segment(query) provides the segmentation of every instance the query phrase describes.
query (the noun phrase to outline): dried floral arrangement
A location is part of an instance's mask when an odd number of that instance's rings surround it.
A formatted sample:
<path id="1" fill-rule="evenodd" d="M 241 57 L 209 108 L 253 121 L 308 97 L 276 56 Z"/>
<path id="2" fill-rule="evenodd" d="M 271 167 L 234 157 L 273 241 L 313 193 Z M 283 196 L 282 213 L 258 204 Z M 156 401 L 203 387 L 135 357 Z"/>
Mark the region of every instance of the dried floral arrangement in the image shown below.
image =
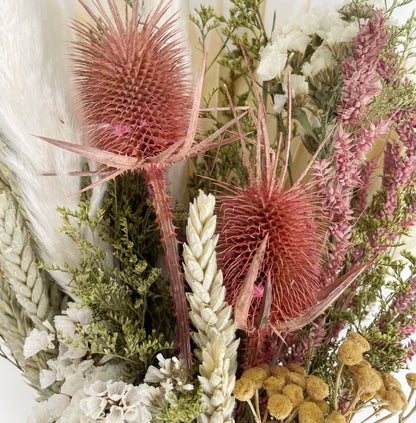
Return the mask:
<path id="1" fill-rule="evenodd" d="M 416 311 L 416 257 L 405 249 L 416 223 L 416 104 L 414 74 L 411 68 L 416 27 L 414 15 L 403 25 L 394 24 L 392 12 L 411 1 L 394 0 L 390 6 L 352 0 L 336 11 L 311 10 L 285 26 L 266 31 L 261 12 L 262 0 L 232 0 L 228 18 L 216 15 L 212 7 L 201 5 L 190 17 L 200 35 L 201 52 L 212 37 L 218 37 L 218 51 L 203 54 L 200 75 L 193 78 L 169 2 L 159 1 L 151 13 L 143 13 L 140 0 L 79 0 L 89 19 L 72 21 L 70 56 L 64 56 L 65 18 L 60 2 L 15 0 L 4 5 L 0 19 L 0 38 L 3 49 L 0 67 L 0 318 L 1 356 L 16 365 L 39 399 L 29 423 L 145 422 L 283 422 L 287 423 L 404 422 L 415 418 L 416 373 L 406 373 L 409 393 L 392 374 L 405 368 L 415 353 Z M 187 183 L 190 207 L 174 203 L 167 171 L 186 160 L 194 167 Z M 204 73 L 220 65 L 223 85 L 203 91 Z M 364 418 L 363 409 L 373 410 Z"/>

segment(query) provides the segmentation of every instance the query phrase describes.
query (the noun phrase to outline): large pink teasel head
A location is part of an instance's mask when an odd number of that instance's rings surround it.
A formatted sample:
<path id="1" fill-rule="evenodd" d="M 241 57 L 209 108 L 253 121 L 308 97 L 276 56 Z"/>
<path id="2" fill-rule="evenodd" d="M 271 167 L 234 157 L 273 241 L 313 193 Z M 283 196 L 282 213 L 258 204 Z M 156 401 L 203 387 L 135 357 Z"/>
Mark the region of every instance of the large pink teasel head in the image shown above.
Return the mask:
<path id="1" fill-rule="evenodd" d="M 319 290 L 319 274 L 321 269 L 323 248 L 325 241 L 325 232 L 319 200 L 311 185 L 301 185 L 285 191 L 276 187 L 270 189 L 263 180 L 260 184 L 252 184 L 246 187 L 234 187 L 231 192 L 220 199 L 219 225 L 220 229 L 219 254 L 219 267 L 224 271 L 224 283 L 227 289 L 227 299 L 232 305 L 236 304 L 240 290 L 247 276 L 249 266 L 263 240 L 267 238 L 265 253 L 260 264 L 253 297 L 248 317 L 248 330 L 254 329 L 254 320 L 260 309 L 268 276 L 271 284 L 271 303 L 268 323 L 272 327 L 281 322 L 293 319 L 302 315 L 317 303 L 317 294 Z"/>
<path id="2" fill-rule="evenodd" d="M 100 149 L 117 154 L 135 157 L 139 160 L 158 155 L 185 136 L 188 128 L 192 97 L 190 72 L 185 55 L 174 28 L 175 18 L 165 17 L 169 11 L 171 3 L 161 3 L 145 20 L 139 16 L 139 0 L 133 0 L 133 8 L 127 7 L 122 17 L 115 0 L 107 0 L 110 13 L 105 10 L 100 1 L 94 0 L 93 4 L 99 12 L 97 16 L 92 9 L 80 0 L 85 9 L 94 21 L 92 23 L 78 22 L 74 25 L 77 32 L 79 41 L 75 42 L 73 53 L 75 80 L 83 127 L 90 144 Z"/>

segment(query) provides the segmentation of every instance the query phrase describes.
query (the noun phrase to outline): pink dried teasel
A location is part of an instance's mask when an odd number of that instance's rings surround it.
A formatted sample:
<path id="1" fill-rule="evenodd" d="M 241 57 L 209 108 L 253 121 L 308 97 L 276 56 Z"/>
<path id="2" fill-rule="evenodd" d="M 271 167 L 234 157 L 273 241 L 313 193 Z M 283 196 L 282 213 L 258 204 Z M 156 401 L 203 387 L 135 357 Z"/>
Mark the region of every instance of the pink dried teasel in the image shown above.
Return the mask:
<path id="1" fill-rule="evenodd" d="M 191 97 L 191 76 L 185 63 L 185 55 L 177 40 L 177 34 L 173 27 L 175 19 L 171 18 L 161 22 L 169 9 L 171 2 L 164 5 L 162 1 L 153 13 L 143 23 L 139 16 L 139 0 L 133 0 L 133 6 L 130 12 L 126 4 L 126 18 L 122 18 L 114 0 L 107 0 L 111 14 L 107 13 L 99 0 L 92 0 L 100 14 L 99 18 L 84 2 L 79 0 L 95 23 L 75 23 L 74 27 L 81 40 L 76 43 L 73 55 L 77 90 L 85 134 L 90 141 L 90 145 L 83 146 L 44 137 L 40 138 L 57 146 L 74 152 L 101 163 L 110 174 L 86 189 L 128 171 L 143 172 L 147 180 L 162 237 L 173 300 L 176 313 L 179 355 L 186 360 L 188 366 L 192 366 L 188 313 L 177 245 L 177 240 L 170 207 L 170 198 L 166 191 L 165 171 L 176 162 L 234 140 L 233 136 L 214 142 L 230 126 L 234 124 L 233 120 L 204 140 L 195 143 L 195 138 L 202 87 L 204 60 L 195 92 Z"/>
<path id="2" fill-rule="evenodd" d="M 268 138 L 263 101 L 252 78 L 259 107 L 259 117 L 252 116 L 257 131 L 256 160 L 254 168 L 250 163 L 245 146 L 242 141 L 243 160 L 249 175 L 248 185 L 244 187 L 224 185 L 230 193 L 217 197 L 219 205 L 218 224 L 220 236 L 218 262 L 224 274 L 224 284 L 227 290 L 226 300 L 233 305 L 237 327 L 247 332 L 244 365 L 251 366 L 258 362 L 264 341 L 270 333 L 290 332 L 311 322 L 331 304 L 356 275 L 355 271 L 325 290 L 320 290 L 319 277 L 326 240 L 325 221 L 321 204 L 313 179 L 307 183 L 301 183 L 308 170 L 304 172 L 292 187 L 285 191 L 284 184 L 289 157 L 291 100 L 289 94 L 288 133 L 282 167 L 277 179 L 278 155 L 271 149 Z M 290 75 L 287 88 L 290 94 Z M 278 151 L 282 143 L 280 137 Z"/>
<path id="3" fill-rule="evenodd" d="M 186 65 L 185 55 L 177 40 L 177 31 L 173 29 L 176 19 L 171 17 L 161 22 L 170 7 L 161 2 L 157 9 L 142 23 L 139 18 L 139 2 L 135 1 L 131 10 L 126 5 L 126 17 L 124 23 L 116 6 L 115 0 L 108 0 L 112 16 L 108 15 L 99 1 L 94 2 L 100 14 L 100 20 L 83 0 L 79 1 L 94 20 L 94 24 L 76 22 L 74 26 L 80 41 L 75 42 L 73 58 L 76 81 L 76 89 L 81 107 L 83 126 L 90 144 L 107 151 L 136 158 L 140 160 L 160 154 L 185 136 L 188 128 L 192 101 L 191 78 L 189 70 Z"/>

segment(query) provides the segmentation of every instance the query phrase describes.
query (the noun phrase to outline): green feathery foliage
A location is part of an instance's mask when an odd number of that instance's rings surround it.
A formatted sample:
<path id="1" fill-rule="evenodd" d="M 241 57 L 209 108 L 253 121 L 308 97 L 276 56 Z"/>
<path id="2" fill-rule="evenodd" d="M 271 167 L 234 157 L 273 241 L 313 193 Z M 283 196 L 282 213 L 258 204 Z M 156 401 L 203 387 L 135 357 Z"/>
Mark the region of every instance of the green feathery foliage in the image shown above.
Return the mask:
<path id="1" fill-rule="evenodd" d="M 160 423 L 181 423 L 179 422 L 189 423 L 195 420 L 204 410 L 201 404 L 202 389 L 199 385 L 198 388 L 193 390 L 193 391 L 181 393 L 172 398 L 170 402 L 165 401 L 159 412 L 154 417 L 152 421 Z"/>
<path id="2" fill-rule="evenodd" d="M 129 366 L 131 372 L 139 381 L 152 361 L 155 354 L 173 346 L 169 343 L 164 341 L 165 337 L 161 330 L 171 318 L 173 312 L 167 308 L 169 294 L 164 280 L 160 277 L 161 271 L 150 263 L 155 262 L 159 244 L 153 213 L 147 200 L 143 180 L 137 176 L 131 175 L 124 178 L 118 178 L 110 184 L 103 208 L 98 210 L 94 216 L 89 216 L 89 201 L 81 201 L 78 211 L 71 211 L 65 208 L 60 210 L 64 221 L 63 231 L 74 241 L 81 253 L 82 258 L 75 269 L 66 264 L 61 268 L 50 266 L 46 267 L 72 273 L 74 283 L 73 292 L 81 304 L 89 307 L 93 315 L 93 321 L 86 330 L 79 328 L 81 340 L 74 343 L 70 340 L 66 340 L 70 344 L 88 349 L 93 354 L 103 354 L 109 357 L 121 359 Z M 102 245 L 108 245 L 112 247 L 114 263 L 109 263 L 108 254 Z M 148 299 L 159 306 L 149 309 Z"/>
<path id="3" fill-rule="evenodd" d="M 268 38 L 261 17 L 261 11 L 263 0 L 232 0 L 228 19 L 217 15 L 212 7 L 202 5 L 194 9 L 195 13 L 189 17 L 197 27 L 200 34 L 200 43 L 203 50 L 211 32 L 215 31 L 221 38 L 220 46 L 212 62 L 207 65 L 206 72 L 218 62 L 224 71 L 225 76 L 221 78 L 219 87 L 214 87 L 203 100 L 203 108 L 211 107 L 212 100 L 218 93 L 220 106 L 229 107 L 230 103 L 224 85 L 226 86 L 234 106 L 250 106 L 257 111 L 252 84 L 241 47 L 245 50 L 251 70 L 256 69 L 260 56 L 260 49 L 267 44 Z M 233 143 L 216 150 L 211 151 L 202 157 L 197 157 L 192 159 L 197 174 L 221 181 L 234 182 L 243 185 L 247 180 L 247 172 L 241 161 L 241 148 L 237 143 Z M 233 117 L 231 110 L 220 113 L 216 112 L 203 112 L 202 117 L 208 120 L 210 128 L 204 135 L 209 135 Z M 202 179 L 194 175 L 190 177 L 189 185 L 192 196 L 196 196 L 199 189 L 210 191 L 221 189 L 208 179 Z M 256 139 L 256 132 L 254 124 L 250 116 L 245 116 L 240 121 L 240 125 L 243 132 L 248 138 Z M 249 151 L 252 146 L 248 145 Z M 236 130 L 234 126 L 231 131 Z"/>

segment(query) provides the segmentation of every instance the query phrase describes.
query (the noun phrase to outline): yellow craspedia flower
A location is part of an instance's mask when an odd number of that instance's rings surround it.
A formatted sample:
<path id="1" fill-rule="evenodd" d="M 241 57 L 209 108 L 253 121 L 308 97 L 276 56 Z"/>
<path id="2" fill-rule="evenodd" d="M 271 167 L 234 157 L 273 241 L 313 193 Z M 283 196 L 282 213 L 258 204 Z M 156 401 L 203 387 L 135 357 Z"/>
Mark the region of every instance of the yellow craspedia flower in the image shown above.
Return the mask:
<path id="1" fill-rule="evenodd" d="M 304 368 L 301 366 L 295 363 L 291 363 L 288 368 L 289 368 L 290 371 L 293 372 L 297 373 L 303 376 L 306 376 L 306 372 Z"/>
<path id="2" fill-rule="evenodd" d="M 312 401 L 305 401 L 299 405 L 298 418 L 299 423 L 324 423 L 324 415 L 320 408 Z"/>
<path id="3" fill-rule="evenodd" d="M 241 401 L 246 401 L 250 400 L 253 396 L 255 392 L 256 388 L 254 382 L 249 378 L 242 378 L 238 380 L 237 380 L 234 388 L 233 393 L 236 398 Z"/>
<path id="4" fill-rule="evenodd" d="M 401 390 L 403 388 L 402 387 L 399 381 L 391 375 L 387 373 L 383 374 L 382 373 L 382 377 L 385 388 L 388 390 L 394 387 Z"/>
<path id="5" fill-rule="evenodd" d="M 309 396 L 314 400 L 321 400 L 325 398 L 329 395 L 329 388 L 327 384 L 320 378 L 313 375 L 311 375 L 307 377 L 306 382 L 306 389 Z"/>
<path id="6" fill-rule="evenodd" d="M 283 419 L 287 417 L 293 409 L 293 405 L 290 399 L 285 395 L 280 394 L 276 394 L 269 397 L 268 402 L 268 409 L 271 415 L 277 419 Z"/>
<path id="7" fill-rule="evenodd" d="M 361 353 L 365 352 L 370 350 L 370 345 L 366 339 L 362 336 L 355 332 L 349 332 L 348 335 L 347 339 L 349 339 L 356 343 L 359 348 Z"/>
<path id="8" fill-rule="evenodd" d="M 283 394 L 290 398 L 294 406 L 296 406 L 301 403 L 304 399 L 303 390 L 300 386 L 292 383 L 285 385 L 282 391 Z"/>
<path id="9" fill-rule="evenodd" d="M 388 404 L 384 405 L 384 408 L 393 413 L 400 411 L 407 405 L 407 399 L 405 395 L 402 390 L 396 387 L 392 387 L 385 392 L 384 396 L 384 400 L 388 402 Z"/>
<path id="10" fill-rule="evenodd" d="M 363 366 L 358 368 L 354 375 L 354 378 L 359 387 L 360 394 L 367 393 L 375 392 L 379 390 L 383 385 L 383 381 L 381 375 L 375 369 L 368 367 Z"/>
<path id="11" fill-rule="evenodd" d="M 325 423 L 345 423 L 346 421 L 345 417 L 343 415 L 338 412 L 335 411 L 331 413 L 325 421 Z"/>
<path id="12" fill-rule="evenodd" d="M 355 365 L 348 366 L 348 368 L 353 375 L 356 373 L 359 368 L 366 367 L 371 368 L 371 364 L 367 361 L 366 360 L 362 360 L 362 361 Z"/>
<path id="13" fill-rule="evenodd" d="M 267 377 L 270 377 L 271 375 L 271 370 L 270 366 L 266 363 L 263 363 L 257 366 L 259 367 L 266 371 L 267 375 Z"/>
<path id="14" fill-rule="evenodd" d="M 320 409 L 324 415 L 328 412 L 330 407 L 329 407 L 328 403 L 324 400 L 312 400 Z"/>
<path id="15" fill-rule="evenodd" d="M 377 390 L 376 392 L 372 392 L 364 393 L 360 395 L 360 399 L 362 402 L 366 402 L 370 400 L 375 397 Z"/>
<path id="16" fill-rule="evenodd" d="M 289 369 L 287 367 L 279 365 L 275 365 L 271 370 L 271 372 L 273 376 L 280 376 L 284 378 L 289 373 Z"/>
<path id="17" fill-rule="evenodd" d="M 260 388 L 263 384 L 264 381 L 268 378 L 268 374 L 266 370 L 261 367 L 257 366 L 259 367 L 254 367 L 250 368 L 243 372 L 241 379 L 250 379 L 252 380 L 254 384 L 256 389 Z"/>
<path id="18" fill-rule="evenodd" d="M 298 373 L 292 372 L 290 371 L 286 374 L 285 379 L 285 380 L 287 384 L 292 383 L 298 385 L 303 389 L 306 387 L 306 378 Z"/>
<path id="19" fill-rule="evenodd" d="M 416 374 L 414 373 L 410 373 L 406 374 L 406 379 L 408 384 L 412 389 L 416 389 Z"/>
<path id="20" fill-rule="evenodd" d="M 279 393 L 280 393 L 283 388 L 285 385 L 285 379 L 281 376 L 271 376 L 263 382 L 263 386 L 267 393 L 268 397 L 269 397 L 274 394 Z"/>
<path id="21" fill-rule="evenodd" d="M 340 346 L 338 352 L 338 357 L 342 363 L 349 366 L 359 364 L 363 359 L 361 349 L 356 342 L 350 339 L 346 339 Z"/>

